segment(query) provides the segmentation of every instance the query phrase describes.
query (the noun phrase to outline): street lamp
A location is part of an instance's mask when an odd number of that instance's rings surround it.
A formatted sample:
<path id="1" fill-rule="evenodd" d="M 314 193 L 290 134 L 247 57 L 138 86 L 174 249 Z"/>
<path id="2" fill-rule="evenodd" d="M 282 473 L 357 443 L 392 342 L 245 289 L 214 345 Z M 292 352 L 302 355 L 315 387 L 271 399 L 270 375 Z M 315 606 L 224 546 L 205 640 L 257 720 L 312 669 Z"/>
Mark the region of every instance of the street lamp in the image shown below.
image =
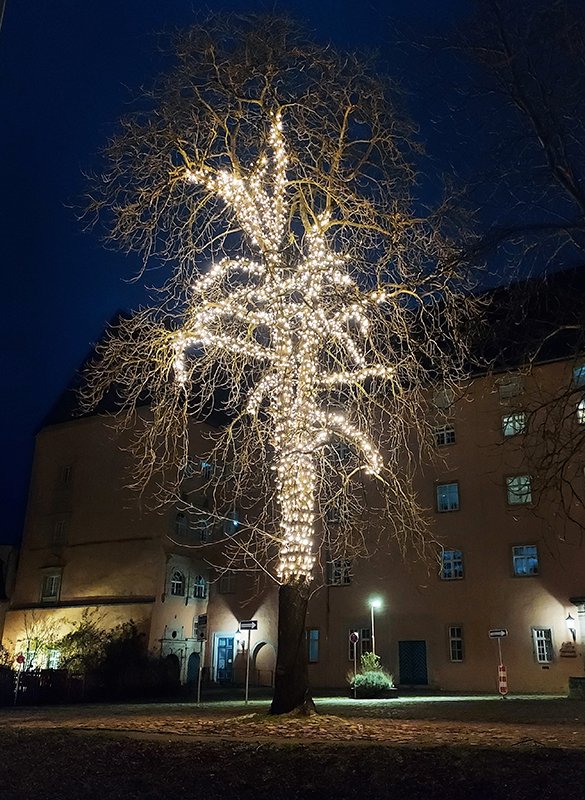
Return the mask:
<path id="1" fill-rule="evenodd" d="M 372 651 L 376 655 L 375 634 L 375 627 L 374 610 L 382 606 L 382 601 L 378 598 L 370 598 L 371 620 Z"/>
<path id="2" fill-rule="evenodd" d="M 567 626 L 571 633 L 573 641 L 574 643 L 576 640 L 576 623 L 574 618 L 569 614 L 566 619 Z"/>

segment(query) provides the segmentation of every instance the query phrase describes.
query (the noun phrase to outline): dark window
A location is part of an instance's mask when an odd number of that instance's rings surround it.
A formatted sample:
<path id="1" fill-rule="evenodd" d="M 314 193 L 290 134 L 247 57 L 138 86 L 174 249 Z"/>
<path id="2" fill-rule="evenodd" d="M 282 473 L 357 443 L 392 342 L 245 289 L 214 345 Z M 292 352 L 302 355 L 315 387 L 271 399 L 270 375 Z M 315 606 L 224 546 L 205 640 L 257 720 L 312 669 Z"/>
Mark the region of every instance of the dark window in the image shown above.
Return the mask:
<path id="1" fill-rule="evenodd" d="M 464 575 L 462 551 L 456 550 L 444 550 L 442 556 L 442 561 L 441 578 L 444 580 L 453 580 L 462 579 Z"/>
<path id="2" fill-rule="evenodd" d="M 532 545 L 526 546 L 515 546 L 512 548 L 513 552 L 513 565 L 514 575 L 523 577 L 528 576 L 535 576 L 539 574 L 538 558 L 536 546 Z"/>
<path id="3" fill-rule="evenodd" d="M 453 662 L 459 662 L 463 661 L 463 641 L 462 628 L 458 626 L 451 626 L 449 629 L 449 642 L 450 660 Z"/>
<path id="4" fill-rule="evenodd" d="M 185 582 L 184 577 L 182 573 L 178 571 L 174 571 L 171 580 L 170 587 L 170 591 L 171 595 L 176 596 L 184 596 L 185 592 Z"/>
<path id="5" fill-rule="evenodd" d="M 437 510 L 440 512 L 451 512 L 459 509 L 458 483 L 449 483 L 447 484 L 441 484 L 437 486 Z"/>
<path id="6" fill-rule="evenodd" d="M 307 629 L 308 651 L 308 657 L 309 663 L 314 663 L 318 662 L 319 658 L 319 629 Z"/>

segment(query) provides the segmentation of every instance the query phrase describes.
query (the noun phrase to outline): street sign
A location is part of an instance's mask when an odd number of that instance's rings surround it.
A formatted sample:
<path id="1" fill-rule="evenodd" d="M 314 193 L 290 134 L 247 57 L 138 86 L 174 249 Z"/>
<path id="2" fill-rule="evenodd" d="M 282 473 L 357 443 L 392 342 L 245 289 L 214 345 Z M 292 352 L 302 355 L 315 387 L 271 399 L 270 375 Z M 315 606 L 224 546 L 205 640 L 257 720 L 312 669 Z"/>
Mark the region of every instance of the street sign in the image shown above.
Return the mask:
<path id="1" fill-rule="evenodd" d="M 197 621 L 198 626 L 206 626 L 207 624 L 207 614 L 201 614 L 203 615 L 198 615 L 198 623 Z"/>
<path id="2" fill-rule="evenodd" d="M 205 642 L 207 639 L 207 613 L 202 615 L 198 615 L 197 624 L 197 628 L 196 637 L 198 642 Z"/>
<path id="3" fill-rule="evenodd" d="M 359 640 L 359 634 L 355 631 L 351 631 L 349 635 L 349 639 L 352 644 L 357 644 Z"/>
<path id="4" fill-rule="evenodd" d="M 500 638 L 504 638 L 508 636 L 508 632 L 507 629 L 495 629 L 489 631 L 489 638 L 494 638 L 498 639 Z"/>
<path id="5" fill-rule="evenodd" d="M 25 662 L 25 658 L 24 655 L 20 654 L 16 656 L 16 661 L 18 664 L 22 664 Z"/>
<path id="6" fill-rule="evenodd" d="M 240 622 L 240 631 L 249 630 L 258 630 L 258 620 L 244 620 Z"/>

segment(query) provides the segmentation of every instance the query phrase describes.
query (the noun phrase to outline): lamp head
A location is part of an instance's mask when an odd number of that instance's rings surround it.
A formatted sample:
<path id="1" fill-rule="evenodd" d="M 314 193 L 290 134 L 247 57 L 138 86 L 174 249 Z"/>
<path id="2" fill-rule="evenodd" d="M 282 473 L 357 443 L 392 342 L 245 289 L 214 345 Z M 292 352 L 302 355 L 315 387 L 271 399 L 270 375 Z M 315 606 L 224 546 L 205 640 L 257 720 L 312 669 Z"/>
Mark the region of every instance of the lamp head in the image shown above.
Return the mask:
<path id="1" fill-rule="evenodd" d="M 369 602 L 371 607 L 375 609 L 377 609 L 381 607 L 382 606 L 382 602 L 380 598 L 371 598 Z"/>

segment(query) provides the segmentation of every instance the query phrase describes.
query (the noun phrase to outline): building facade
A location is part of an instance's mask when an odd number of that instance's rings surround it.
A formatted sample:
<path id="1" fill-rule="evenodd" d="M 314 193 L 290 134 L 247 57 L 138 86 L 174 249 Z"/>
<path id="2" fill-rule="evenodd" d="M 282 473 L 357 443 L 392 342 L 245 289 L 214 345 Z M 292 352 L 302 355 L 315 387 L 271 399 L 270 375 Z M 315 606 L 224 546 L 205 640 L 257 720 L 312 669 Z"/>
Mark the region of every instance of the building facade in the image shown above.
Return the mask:
<path id="1" fill-rule="evenodd" d="M 343 559 L 327 565 L 322 584 L 311 596 L 307 624 L 310 683 L 320 688 L 344 688 L 355 656 L 374 647 L 397 685 L 460 692 L 495 692 L 500 653 L 508 669 L 509 693 L 566 693 L 570 676 L 583 674 L 582 654 L 585 631 L 585 550 L 581 541 L 585 516 L 576 492 L 569 514 L 555 500 L 555 486 L 541 486 L 534 433 L 549 399 L 568 387 L 569 397 L 558 438 L 572 442 L 584 429 L 585 368 L 576 362 L 558 361 L 536 367 L 531 374 L 509 373 L 474 378 L 458 397 L 440 402 L 431 413 L 438 458 L 420 466 L 415 483 L 419 500 L 431 516 L 431 529 L 438 542 L 437 560 L 404 559 L 392 541 L 383 542 L 371 558 L 352 562 Z M 272 581 L 221 568 L 221 544 L 239 522 L 229 507 L 209 517 L 183 506 L 156 510 L 136 491 L 126 488 L 128 459 L 124 439 L 104 417 L 95 416 L 49 426 L 38 434 L 27 518 L 16 582 L 6 617 L 3 643 L 35 663 L 30 643 L 36 630 L 66 632 L 87 608 L 97 613 L 105 628 L 132 619 L 146 635 L 150 650 L 172 660 L 183 682 L 195 681 L 201 664 L 206 679 L 222 683 L 243 682 L 248 657 L 252 684 L 269 685 L 273 682 L 277 632 L 277 585 Z M 212 466 L 195 458 L 189 467 L 190 492 L 207 483 Z M 578 449 L 569 456 L 574 483 L 585 480 Z M 250 636 L 240 633 L 241 620 L 258 621 Z M 191 452 L 198 453 L 197 436 L 205 436 L 205 425 L 196 432 Z M 503 639 L 489 637 L 496 630 L 508 632 Z M 349 641 L 353 630 L 360 636 L 356 646 Z M 371 611 L 374 597 L 380 606 Z"/>

